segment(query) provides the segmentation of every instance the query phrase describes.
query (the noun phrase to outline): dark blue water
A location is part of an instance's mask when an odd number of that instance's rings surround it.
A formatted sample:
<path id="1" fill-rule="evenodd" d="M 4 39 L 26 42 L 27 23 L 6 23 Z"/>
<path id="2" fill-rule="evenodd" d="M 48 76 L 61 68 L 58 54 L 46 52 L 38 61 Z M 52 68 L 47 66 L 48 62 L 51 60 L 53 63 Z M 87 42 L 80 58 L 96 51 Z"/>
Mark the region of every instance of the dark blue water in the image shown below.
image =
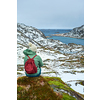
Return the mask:
<path id="1" fill-rule="evenodd" d="M 53 36 L 48 39 L 60 40 L 62 42 L 66 44 L 71 43 L 79 44 L 84 45 L 84 39 L 80 39 L 67 37 L 55 36 Z M 56 34 L 67 33 L 73 29 L 38 29 L 46 35 L 44 36 L 51 36 L 52 34 Z"/>
<path id="2" fill-rule="evenodd" d="M 49 39 L 59 40 L 64 43 L 69 44 L 67 43 L 72 43 L 84 45 L 84 39 L 79 39 L 67 37 L 64 37 L 54 36 Z"/>

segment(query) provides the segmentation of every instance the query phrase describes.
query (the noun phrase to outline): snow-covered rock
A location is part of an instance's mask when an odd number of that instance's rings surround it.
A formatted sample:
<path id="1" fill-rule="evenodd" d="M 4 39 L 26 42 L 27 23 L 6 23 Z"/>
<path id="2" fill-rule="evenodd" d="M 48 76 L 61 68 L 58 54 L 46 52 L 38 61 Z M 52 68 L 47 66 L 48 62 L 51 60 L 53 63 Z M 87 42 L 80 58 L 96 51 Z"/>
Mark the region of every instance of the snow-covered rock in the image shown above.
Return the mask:
<path id="1" fill-rule="evenodd" d="M 67 36 L 71 37 L 84 39 L 84 25 L 80 26 L 82 27 L 77 27 L 72 30 L 69 32 L 68 33 L 64 33 L 65 36 Z"/>

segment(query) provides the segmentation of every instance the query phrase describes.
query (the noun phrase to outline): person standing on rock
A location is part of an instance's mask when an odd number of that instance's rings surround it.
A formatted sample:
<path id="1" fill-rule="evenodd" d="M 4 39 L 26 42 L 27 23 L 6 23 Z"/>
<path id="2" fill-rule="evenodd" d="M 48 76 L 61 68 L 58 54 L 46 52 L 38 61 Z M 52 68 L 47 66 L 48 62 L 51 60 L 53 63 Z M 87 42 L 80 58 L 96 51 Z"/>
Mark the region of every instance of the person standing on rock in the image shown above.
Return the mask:
<path id="1" fill-rule="evenodd" d="M 43 65 L 43 64 L 42 60 L 40 56 L 36 54 L 37 48 L 35 45 L 30 42 L 29 42 L 28 46 L 29 44 L 29 49 L 24 50 L 23 53 L 25 54 L 24 63 L 25 69 L 26 67 L 27 66 L 26 63 L 27 63 L 29 59 L 33 59 L 36 67 L 36 72 L 34 73 L 29 73 L 25 70 L 25 73 L 27 77 L 36 77 L 40 76 L 41 72 L 41 68 Z M 31 66 L 29 64 L 28 62 L 28 66 Z"/>

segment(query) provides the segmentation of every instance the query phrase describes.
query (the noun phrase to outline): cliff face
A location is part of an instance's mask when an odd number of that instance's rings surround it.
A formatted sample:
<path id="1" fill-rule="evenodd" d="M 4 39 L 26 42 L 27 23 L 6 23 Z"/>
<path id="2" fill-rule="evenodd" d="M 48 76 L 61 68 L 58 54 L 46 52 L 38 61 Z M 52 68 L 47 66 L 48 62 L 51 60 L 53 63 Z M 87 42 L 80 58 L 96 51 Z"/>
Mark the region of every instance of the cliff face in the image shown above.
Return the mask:
<path id="1" fill-rule="evenodd" d="M 77 27 L 70 31 L 71 32 L 65 33 L 64 34 L 64 35 L 69 37 L 78 38 L 84 39 L 84 25 L 80 26 L 82 27 Z"/>

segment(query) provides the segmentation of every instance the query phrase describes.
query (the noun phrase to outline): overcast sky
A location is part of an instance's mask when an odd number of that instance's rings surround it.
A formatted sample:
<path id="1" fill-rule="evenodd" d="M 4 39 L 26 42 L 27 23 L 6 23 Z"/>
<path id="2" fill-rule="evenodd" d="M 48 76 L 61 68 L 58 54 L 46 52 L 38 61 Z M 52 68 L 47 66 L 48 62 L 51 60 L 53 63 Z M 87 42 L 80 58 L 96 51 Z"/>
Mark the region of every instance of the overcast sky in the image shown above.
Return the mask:
<path id="1" fill-rule="evenodd" d="M 39 29 L 71 29 L 77 27 L 78 27 L 84 24 L 84 0 L 17 0 L 17 22 L 19 23 L 23 23 L 27 25 L 35 27 Z"/>

